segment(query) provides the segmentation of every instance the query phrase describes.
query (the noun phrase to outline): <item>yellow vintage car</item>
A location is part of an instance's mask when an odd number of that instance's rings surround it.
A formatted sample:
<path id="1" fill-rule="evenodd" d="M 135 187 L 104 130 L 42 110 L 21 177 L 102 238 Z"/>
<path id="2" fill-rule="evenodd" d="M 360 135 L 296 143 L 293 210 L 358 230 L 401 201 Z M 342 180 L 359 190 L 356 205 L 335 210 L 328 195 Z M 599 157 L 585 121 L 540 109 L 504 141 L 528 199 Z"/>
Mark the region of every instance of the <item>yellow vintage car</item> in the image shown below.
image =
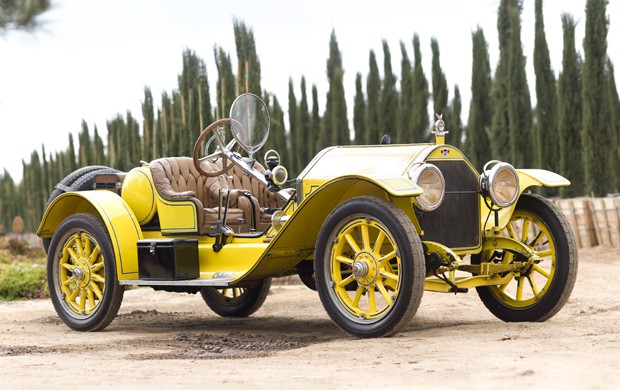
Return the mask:
<path id="1" fill-rule="evenodd" d="M 507 162 L 489 161 L 480 174 L 458 148 L 445 144 L 446 127 L 440 115 L 434 125 L 434 143 L 392 145 L 333 146 L 320 151 L 295 180 L 290 180 L 276 150 L 267 151 L 261 164 L 255 157 L 269 135 L 269 113 L 263 101 L 253 94 L 243 94 L 234 101 L 229 118 L 218 120 L 206 128 L 196 140 L 192 157 L 162 157 L 122 173 L 106 167 L 85 167 L 66 177 L 53 192 L 37 232 L 48 248 L 48 280 L 51 299 L 60 318 L 72 329 L 83 331 L 103 330 L 117 315 L 126 286 L 145 286 L 173 292 L 198 293 L 215 313 L 227 317 L 249 316 L 263 305 L 273 278 L 297 274 L 306 286 L 317 291 L 326 312 L 338 327 L 356 337 L 391 336 L 410 323 L 419 306 L 424 291 L 462 294 L 474 287 L 486 308 L 503 321 L 545 321 L 557 313 L 568 299 L 576 279 L 578 260 L 573 232 L 562 213 L 548 200 L 526 190 L 536 187 L 568 186 L 570 181 L 552 172 L 535 169 L 516 169 Z"/>

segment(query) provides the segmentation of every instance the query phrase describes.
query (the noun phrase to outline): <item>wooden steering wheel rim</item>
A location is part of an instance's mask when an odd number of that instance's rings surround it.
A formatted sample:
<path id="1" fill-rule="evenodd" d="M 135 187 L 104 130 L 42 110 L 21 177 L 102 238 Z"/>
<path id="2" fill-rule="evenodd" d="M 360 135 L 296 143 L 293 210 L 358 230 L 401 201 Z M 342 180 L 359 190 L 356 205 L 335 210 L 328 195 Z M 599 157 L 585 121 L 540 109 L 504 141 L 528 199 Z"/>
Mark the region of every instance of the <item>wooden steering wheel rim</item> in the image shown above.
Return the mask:
<path id="1" fill-rule="evenodd" d="M 222 125 L 231 125 L 231 118 L 223 118 L 225 119 L 220 119 L 214 122 L 202 131 L 195 144 L 193 151 L 193 161 L 194 165 L 198 172 L 208 177 L 215 177 L 220 175 L 226 172 L 231 169 L 234 163 L 231 161 L 226 163 L 227 158 L 222 151 L 222 158 L 224 162 L 224 166 L 221 170 L 208 172 L 203 169 L 201 165 L 198 157 L 200 149 L 200 145 L 209 134 L 213 132 L 213 130 Z M 219 146 L 221 148 L 223 147 L 222 142 L 220 142 L 218 135 L 216 135 Z"/>

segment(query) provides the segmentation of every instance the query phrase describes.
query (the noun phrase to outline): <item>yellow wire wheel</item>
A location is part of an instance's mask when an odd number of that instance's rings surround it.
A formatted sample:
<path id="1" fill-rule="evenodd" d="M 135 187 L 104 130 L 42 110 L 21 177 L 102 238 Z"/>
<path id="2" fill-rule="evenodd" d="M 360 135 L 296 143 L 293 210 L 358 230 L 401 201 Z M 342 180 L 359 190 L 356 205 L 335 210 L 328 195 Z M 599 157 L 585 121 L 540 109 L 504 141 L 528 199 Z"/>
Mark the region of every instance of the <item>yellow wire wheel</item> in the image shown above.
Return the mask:
<path id="1" fill-rule="evenodd" d="M 325 221 L 317 241 L 315 261 L 316 283 L 322 303 L 333 321 L 343 330 L 358 337 L 376 337 L 395 333 L 410 321 L 418 307 L 424 289 L 424 258 L 419 238 L 411 222 L 401 209 L 382 199 L 371 197 L 360 197 L 351 199 L 337 207 Z"/>
<path id="2" fill-rule="evenodd" d="M 104 329 L 116 316 L 122 300 L 124 288 L 118 285 L 112 246 L 104 224 L 98 217 L 88 214 L 77 214 L 63 221 L 52 238 L 48 255 L 48 280 L 51 298 L 55 308 L 61 319 L 70 327 L 76 330 L 88 331 Z"/>
<path id="3" fill-rule="evenodd" d="M 571 228 L 560 210 L 551 202 L 537 195 L 529 194 L 521 197 L 509 223 L 503 231 L 503 235 L 519 241 L 530 247 L 541 260 L 518 273 L 506 283 L 498 286 L 478 287 L 477 291 L 483 302 L 492 313 L 502 320 L 514 322 L 523 321 L 543 321 L 555 315 L 566 302 L 574 286 L 578 266 L 577 249 Z M 504 251 L 496 253 L 484 253 L 485 261 L 500 261 L 505 264 L 509 264 L 516 260 L 517 255 Z M 474 256 L 471 261 L 477 264 L 480 260 L 480 256 Z"/>

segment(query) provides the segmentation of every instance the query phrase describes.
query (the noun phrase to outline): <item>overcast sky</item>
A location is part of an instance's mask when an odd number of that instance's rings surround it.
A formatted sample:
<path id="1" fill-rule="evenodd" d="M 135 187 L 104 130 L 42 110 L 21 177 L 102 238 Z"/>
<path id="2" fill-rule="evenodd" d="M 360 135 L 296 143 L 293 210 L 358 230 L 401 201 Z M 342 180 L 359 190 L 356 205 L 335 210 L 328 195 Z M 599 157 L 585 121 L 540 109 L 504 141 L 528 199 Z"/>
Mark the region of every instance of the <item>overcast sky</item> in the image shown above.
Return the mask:
<path id="1" fill-rule="evenodd" d="M 454 85 L 458 84 L 463 100 L 463 120 L 466 120 L 469 105 L 471 69 L 471 34 L 478 26 L 482 27 L 489 45 L 490 60 L 494 70 L 498 59 L 496 16 L 499 0 L 450 1 L 446 0 L 358 1 L 315 0 L 302 2 L 273 0 L 258 1 L 138 0 L 56 0 L 54 9 L 44 15 L 45 26 L 34 34 L 11 32 L 0 38 L 0 169 L 6 169 L 16 181 L 22 180 L 22 160 L 29 161 L 31 152 L 45 144 L 47 154 L 67 147 L 69 133 L 73 133 L 76 141 L 82 120 L 86 120 L 92 132 L 94 124 L 103 136 L 107 135 L 106 121 L 129 110 L 141 121 L 141 104 L 145 85 L 152 89 L 156 106 L 160 103 L 161 92 L 177 89 L 177 77 L 182 68 L 182 50 L 190 48 L 206 61 L 213 103 L 217 75 L 212 50 L 217 44 L 230 53 L 236 70 L 236 58 L 233 31 L 233 18 L 239 18 L 253 29 L 261 64 L 262 87 L 276 94 L 283 108 L 287 109 L 288 79 L 293 78 L 298 99 L 301 76 L 305 76 L 310 94 L 312 83 L 317 85 L 322 111 L 327 90 L 326 69 L 330 33 L 334 28 L 342 55 L 350 121 L 357 72 L 367 76 L 369 50 L 375 50 L 380 70 L 383 75 L 382 39 L 386 39 L 391 49 L 393 72 L 398 76 L 400 72 L 400 41 L 405 42 L 412 60 L 412 39 L 415 32 L 420 36 L 424 70 L 429 82 L 431 77 L 430 39 L 434 36 L 439 42 L 441 63 L 450 87 L 450 100 Z M 585 0 L 547 1 L 544 5 L 545 27 L 553 67 L 556 76 L 561 67 L 563 42 L 560 16 L 564 12 L 572 13 L 578 22 L 576 37 L 578 49 L 581 53 L 585 24 Z M 525 0 L 522 18 L 522 39 L 533 105 L 535 100 L 532 58 L 534 39 L 534 0 Z M 609 19 L 608 52 L 616 68 L 620 68 L 620 1 L 611 1 L 608 7 Z"/>

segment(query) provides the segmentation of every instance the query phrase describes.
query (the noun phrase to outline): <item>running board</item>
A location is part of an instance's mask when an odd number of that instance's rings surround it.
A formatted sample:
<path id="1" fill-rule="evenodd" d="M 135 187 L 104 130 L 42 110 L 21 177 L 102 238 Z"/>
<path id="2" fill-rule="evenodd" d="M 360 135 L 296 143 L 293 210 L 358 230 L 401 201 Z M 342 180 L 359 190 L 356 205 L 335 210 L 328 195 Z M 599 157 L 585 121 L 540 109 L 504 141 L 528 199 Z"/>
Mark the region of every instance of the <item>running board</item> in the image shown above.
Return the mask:
<path id="1" fill-rule="evenodd" d="M 118 284 L 123 285 L 148 286 L 186 286 L 209 287 L 229 287 L 229 282 L 233 279 L 220 279 L 216 280 L 208 279 L 192 279 L 190 280 L 120 280 Z"/>

